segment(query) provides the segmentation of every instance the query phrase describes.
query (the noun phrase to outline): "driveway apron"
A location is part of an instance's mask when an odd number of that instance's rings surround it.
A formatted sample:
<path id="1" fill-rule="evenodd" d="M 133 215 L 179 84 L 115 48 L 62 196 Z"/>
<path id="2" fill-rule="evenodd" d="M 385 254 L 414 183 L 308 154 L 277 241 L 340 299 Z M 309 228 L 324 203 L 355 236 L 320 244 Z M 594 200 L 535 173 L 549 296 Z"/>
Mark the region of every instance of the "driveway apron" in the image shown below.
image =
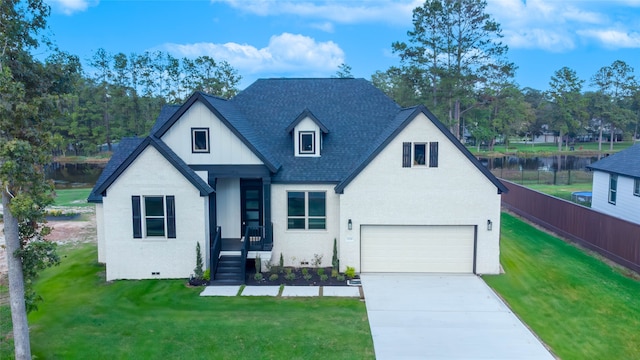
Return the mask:
<path id="1" fill-rule="evenodd" d="M 375 351 L 376 359 L 511 359 L 555 359 L 552 355 L 482 280 L 477 275 L 421 274 L 380 274 L 366 273 L 361 275 L 362 283 Z"/>

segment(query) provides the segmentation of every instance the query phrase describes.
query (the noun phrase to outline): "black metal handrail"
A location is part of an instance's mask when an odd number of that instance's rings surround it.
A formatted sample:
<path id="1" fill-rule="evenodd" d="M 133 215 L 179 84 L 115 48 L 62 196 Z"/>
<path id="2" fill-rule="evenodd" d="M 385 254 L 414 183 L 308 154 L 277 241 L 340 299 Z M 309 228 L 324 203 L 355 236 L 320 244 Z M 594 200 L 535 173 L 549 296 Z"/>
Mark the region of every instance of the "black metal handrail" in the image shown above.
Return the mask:
<path id="1" fill-rule="evenodd" d="M 247 226 L 245 233 L 245 239 L 249 244 L 249 250 L 256 251 L 260 251 L 264 250 L 263 246 L 265 238 L 265 231 L 264 227 L 260 226 Z"/>
<path id="2" fill-rule="evenodd" d="M 222 245 L 221 227 L 219 225 L 216 229 L 216 233 L 214 237 L 210 243 L 210 280 L 214 280 L 214 278 L 217 268 Z"/>
<path id="3" fill-rule="evenodd" d="M 242 244 L 241 251 L 241 258 L 242 276 L 242 280 L 244 284 L 246 277 L 246 262 L 249 249 L 250 245 L 249 236 L 250 232 L 250 228 L 248 225 L 245 230 L 245 240 Z"/>

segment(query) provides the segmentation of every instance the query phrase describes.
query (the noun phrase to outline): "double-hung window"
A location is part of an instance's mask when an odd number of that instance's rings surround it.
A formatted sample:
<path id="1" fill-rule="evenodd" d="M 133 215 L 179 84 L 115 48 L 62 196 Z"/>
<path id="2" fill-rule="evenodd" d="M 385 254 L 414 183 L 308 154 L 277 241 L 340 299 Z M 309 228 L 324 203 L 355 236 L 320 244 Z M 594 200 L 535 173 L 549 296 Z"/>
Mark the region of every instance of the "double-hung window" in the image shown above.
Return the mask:
<path id="1" fill-rule="evenodd" d="M 292 230 L 296 229 L 305 230 L 322 230 L 326 229 L 326 192 L 296 191 L 291 191 L 287 193 L 288 208 L 287 219 L 287 229 Z"/>
<path id="2" fill-rule="evenodd" d="M 616 204 L 617 189 L 618 175 L 614 174 L 610 174 L 609 185 L 609 191 L 608 202 L 614 205 Z"/>
<path id="3" fill-rule="evenodd" d="M 634 187 L 633 194 L 636 196 L 640 196 L 640 178 L 635 178 L 634 181 Z"/>
<path id="4" fill-rule="evenodd" d="M 417 167 L 425 167 L 427 166 L 433 168 L 438 167 L 438 142 L 403 142 L 402 155 L 402 167 L 406 168 Z"/>
<path id="5" fill-rule="evenodd" d="M 159 237 L 176 238 L 175 212 L 175 196 L 132 196 L 133 238 L 151 237 Z"/>
<path id="6" fill-rule="evenodd" d="M 316 154 L 315 136 L 315 132 L 311 131 L 299 131 L 299 154 Z"/>
<path id="7" fill-rule="evenodd" d="M 210 145 L 209 128 L 191 128 L 192 148 L 192 153 L 210 153 Z"/>

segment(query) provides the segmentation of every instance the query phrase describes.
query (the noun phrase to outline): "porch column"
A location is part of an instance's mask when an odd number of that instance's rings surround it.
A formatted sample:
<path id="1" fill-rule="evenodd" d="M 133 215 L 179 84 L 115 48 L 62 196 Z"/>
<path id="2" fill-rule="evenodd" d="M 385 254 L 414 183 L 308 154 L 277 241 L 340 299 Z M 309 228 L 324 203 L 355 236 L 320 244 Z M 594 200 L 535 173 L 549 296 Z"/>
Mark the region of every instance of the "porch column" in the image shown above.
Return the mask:
<path id="1" fill-rule="evenodd" d="M 210 264 L 209 269 L 213 269 L 214 258 L 213 253 L 213 242 L 215 238 L 217 231 L 216 199 L 216 182 L 217 178 L 209 171 L 208 178 L 208 184 L 213 188 L 214 192 L 209 195 L 209 204 L 208 208 L 209 212 L 209 258 Z M 213 274 L 210 275 L 213 276 Z"/>
<path id="2" fill-rule="evenodd" d="M 264 200 L 263 204 L 264 208 L 264 215 L 265 237 L 265 242 L 269 249 L 270 250 L 273 244 L 273 234 L 271 214 L 271 177 L 262 177 L 263 191 L 263 196 Z"/>

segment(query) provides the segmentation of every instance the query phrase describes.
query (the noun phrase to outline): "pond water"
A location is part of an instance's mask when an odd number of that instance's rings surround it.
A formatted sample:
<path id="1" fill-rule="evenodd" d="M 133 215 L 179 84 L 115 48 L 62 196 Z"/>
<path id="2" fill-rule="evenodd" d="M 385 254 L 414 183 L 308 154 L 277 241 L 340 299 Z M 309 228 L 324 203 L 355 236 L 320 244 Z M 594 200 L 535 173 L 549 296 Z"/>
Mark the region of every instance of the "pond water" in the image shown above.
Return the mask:
<path id="1" fill-rule="evenodd" d="M 479 157 L 480 162 L 490 170 L 500 169 L 511 170 L 529 170 L 556 171 L 571 170 L 586 171 L 586 166 L 590 165 L 598 160 L 598 156 L 587 156 L 559 155 L 558 156 L 540 157 L 527 157 L 507 156 L 496 158 L 487 158 Z M 56 188 L 89 187 L 93 187 L 105 166 L 105 163 L 55 163 L 49 164 L 45 169 L 46 178 L 53 180 Z"/>
<path id="2" fill-rule="evenodd" d="M 45 166 L 45 174 L 47 179 L 53 180 L 56 188 L 93 187 L 105 166 L 107 165 L 103 163 L 98 164 L 92 163 L 59 163 L 55 162 Z"/>
<path id="3" fill-rule="evenodd" d="M 529 157 L 507 156 L 496 158 L 484 158 L 480 157 L 479 160 L 490 170 L 496 169 L 519 170 L 536 170 L 551 171 L 576 170 L 587 171 L 586 166 L 598 161 L 598 156 L 592 156 L 556 155 L 558 156 L 540 157 Z"/>

